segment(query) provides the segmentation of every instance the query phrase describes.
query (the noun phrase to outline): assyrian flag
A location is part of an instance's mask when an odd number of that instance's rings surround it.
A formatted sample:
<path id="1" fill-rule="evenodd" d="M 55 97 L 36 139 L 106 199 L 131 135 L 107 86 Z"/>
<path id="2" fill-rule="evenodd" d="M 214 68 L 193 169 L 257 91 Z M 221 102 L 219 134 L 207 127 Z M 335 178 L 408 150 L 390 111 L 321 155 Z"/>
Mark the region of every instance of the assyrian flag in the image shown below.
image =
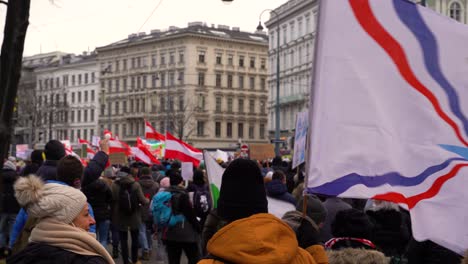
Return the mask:
<path id="1" fill-rule="evenodd" d="M 124 153 L 128 156 L 131 155 L 131 149 L 125 142 L 115 139 L 110 139 L 109 142 L 109 152 L 110 154 L 115 153 Z"/>
<path id="2" fill-rule="evenodd" d="M 159 133 L 151 126 L 150 122 L 149 122 L 145 120 L 145 138 L 148 139 L 152 139 L 160 141 L 164 141 L 165 140 L 165 136 L 164 135 Z"/>
<path id="3" fill-rule="evenodd" d="M 371 198 L 393 201 L 410 210 L 414 238 L 421 241 L 429 239 L 460 254 L 468 248 L 468 229 L 465 224 L 468 219 L 468 167 L 468 66 L 467 59 L 468 27 L 409 1 L 397 0 L 327 0 L 321 2 L 317 46 L 314 90 L 311 95 L 308 172 L 308 191 L 344 197 Z"/>
<path id="4" fill-rule="evenodd" d="M 217 202 L 221 188 L 222 178 L 225 169 L 220 166 L 216 161 L 214 157 L 205 150 L 204 149 L 203 155 L 211 192 L 213 200 L 213 204 L 214 208 L 217 208 Z M 287 212 L 295 210 L 295 207 L 290 203 L 269 197 L 267 197 L 268 203 L 268 212 L 280 218 Z"/>
<path id="5" fill-rule="evenodd" d="M 137 140 L 137 144 L 135 147 L 131 147 L 132 153 L 135 157 L 136 160 L 141 161 L 149 165 L 156 164 L 161 164 L 159 160 L 152 154 L 142 142 L 140 138 L 138 136 Z"/>
<path id="6" fill-rule="evenodd" d="M 90 159 L 92 159 L 96 153 L 97 152 L 93 150 L 91 146 L 92 146 L 90 142 L 86 140 L 82 139 L 78 139 L 79 143 L 82 144 L 86 144 L 87 146 L 87 157 Z"/>
<path id="7" fill-rule="evenodd" d="M 198 167 L 200 162 L 203 158 L 202 151 L 197 149 L 190 145 L 174 137 L 174 136 L 167 132 L 166 135 L 166 143 L 165 158 L 170 159 L 177 159 L 183 162 L 192 162 L 195 167 Z"/>

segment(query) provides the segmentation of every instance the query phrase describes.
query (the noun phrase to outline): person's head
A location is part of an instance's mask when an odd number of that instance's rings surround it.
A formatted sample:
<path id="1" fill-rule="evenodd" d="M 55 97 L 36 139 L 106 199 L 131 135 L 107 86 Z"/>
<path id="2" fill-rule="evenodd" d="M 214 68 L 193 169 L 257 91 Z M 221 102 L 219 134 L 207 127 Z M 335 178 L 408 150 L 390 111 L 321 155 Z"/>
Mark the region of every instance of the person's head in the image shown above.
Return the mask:
<path id="1" fill-rule="evenodd" d="M 203 185 L 205 184 L 204 175 L 203 171 L 198 169 L 194 171 L 193 179 L 193 183 L 197 185 Z"/>
<path id="2" fill-rule="evenodd" d="M 266 197 L 266 193 L 261 172 L 257 164 L 253 161 L 245 159 L 236 159 L 230 163 L 224 172 L 222 177 L 222 181 L 217 211 L 219 216 L 229 222 L 248 217 L 255 214 L 262 213 L 268 213 L 268 203 Z"/>
<path id="3" fill-rule="evenodd" d="M 114 179 L 115 178 L 115 174 L 113 168 L 111 167 L 107 168 L 106 168 L 103 173 L 103 176 L 110 179 Z"/>
<path id="4" fill-rule="evenodd" d="M 116 176 L 119 177 L 124 177 L 131 176 L 131 172 L 129 167 L 125 166 L 123 166 L 123 168 L 122 166 L 118 172 L 117 172 Z"/>
<path id="5" fill-rule="evenodd" d="M 167 188 L 170 187 L 170 179 L 169 177 L 165 177 L 163 178 L 162 178 L 160 182 L 160 186 L 163 188 Z"/>
<path id="6" fill-rule="evenodd" d="M 172 176 L 169 177 L 170 181 L 170 185 L 173 186 L 179 186 L 183 185 L 183 179 L 181 175 L 177 172 L 174 173 L 170 175 Z"/>
<path id="7" fill-rule="evenodd" d="M 148 167 L 144 167 L 142 168 L 141 169 L 141 176 L 151 176 L 152 174 L 151 169 Z"/>
<path id="8" fill-rule="evenodd" d="M 317 196 L 308 194 L 307 196 L 306 209 L 306 215 L 314 221 L 317 225 L 317 226 L 322 227 L 325 220 L 327 216 L 327 211 L 326 209 L 320 200 Z M 303 195 L 298 202 L 296 208 L 297 211 L 303 211 L 304 199 Z"/>
<path id="9" fill-rule="evenodd" d="M 6 169 L 16 171 L 16 169 L 17 169 L 15 164 L 10 160 L 6 160 L 3 165 L 3 169 Z"/>
<path id="10" fill-rule="evenodd" d="M 276 156 L 272 161 L 272 166 L 281 166 L 282 164 L 282 158 L 280 156 Z"/>
<path id="11" fill-rule="evenodd" d="M 59 160 L 57 167 L 57 180 L 65 183 L 70 186 L 77 188 L 81 188 L 81 178 L 83 174 L 84 169 L 81 161 L 74 157 L 70 155 L 68 155 Z"/>
<path id="12" fill-rule="evenodd" d="M 30 216 L 40 219 L 49 218 L 65 224 L 68 224 L 89 231 L 89 226 L 95 224 L 94 219 L 89 215 L 86 197 L 82 192 L 69 186 L 55 183 L 50 183 L 46 184 L 37 176 L 31 175 L 27 177 L 22 177 L 17 180 L 14 185 L 15 195 L 19 204 L 24 207 Z"/>
<path id="13" fill-rule="evenodd" d="M 334 237 L 345 237 L 360 238 L 369 239 L 371 235 L 372 225 L 367 215 L 362 211 L 353 208 L 340 211 L 336 214 L 335 218 L 332 222 L 331 226 L 331 230 Z"/>
<path id="14" fill-rule="evenodd" d="M 275 170 L 273 173 L 272 178 L 272 180 L 278 180 L 284 183 L 285 185 L 286 183 L 286 176 L 283 171 L 279 170 Z"/>
<path id="15" fill-rule="evenodd" d="M 43 159 L 42 154 L 44 153 L 40 150 L 33 150 L 31 153 L 30 158 L 31 162 L 36 164 L 41 165 L 43 163 Z"/>
<path id="16" fill-rule="evenodd" d="M 45 144 L 44 152 L 46 159 L 47 160 L 53 160 L 57 161 L 64 157 L 66 154 L 64 145 L 61 142 L 57 140 L 51 140 Z"/>

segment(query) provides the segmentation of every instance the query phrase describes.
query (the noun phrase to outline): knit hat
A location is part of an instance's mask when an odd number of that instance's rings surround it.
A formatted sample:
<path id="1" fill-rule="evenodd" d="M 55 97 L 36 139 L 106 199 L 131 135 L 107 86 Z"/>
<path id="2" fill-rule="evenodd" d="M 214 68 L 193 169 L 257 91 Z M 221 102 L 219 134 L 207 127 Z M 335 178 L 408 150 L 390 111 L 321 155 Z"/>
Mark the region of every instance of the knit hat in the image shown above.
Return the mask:
<path id="1" fill-rule="evenodd" d="M 8 160 L 6 160 L 3 165 L 4 170 L 5 169 L 8 169 L 16 171 L 16 166 L 12 161 Z"/>
<path id="2" fill-rule="evenodd" d="M 169 177 L 164 177 L 162 180 L 161 178 L 160 185 L 162 188 L 166 188 L 170 187 L 170 181 Z"/>
<path id="3" fill-rule="evenodd" d="M 239 219 L 248 217 L 255 214 L 262 213 L 268 213 L 268 204 L 262 175 L 260 170 L 256 163 L 253 161 L 245 159 L 236 159 L 229 165 L 223 173 L 219 199 L 218 200 L 218 215 L 228 221 L 234 221 Z"/>
<path id="4" fill-rule="evenodd" d="M 39 177 L 32 175 L 25 177 L 20 177 L 14 184 L 15 195 L 19 204 L 24 207 L 25 207 L 29 215 L 40 219 L 41 218 L 50 217 L 67 224 L 71 223 L 80 213 L 86 205 L 86 196 L 79 190 L 69 186 L 55 183 L 51 183 L 45 184 Z"/>
<path id="5" fill-rule="evenodd" d="M 318 225 L 319 225 L 325 221 L 327 215 L 327 211 L 326 209 L 318 197 L 314 195 L 307 195 L 307 215 Z M 302 195 L 296 207 L 297 212 L 298 211 L 303 211 L 303 197 Z"/>
<path id="6" fill-rule="evenodd" d="M 33 163 L 42 164 L 43 161 L 42 156 L 42 151 L 40 150 L 36 150 L 32 151 L 30 155 L 30 159 Z"/>
<path id="7" fill-rule="evenodd" d="M 331 225 L 331 230 L 334 237 L 348 237 L 369 239 L 371 234 L 372 224 L 369 219 L 367 215 L 362 211 L 353 208 L 350 209 L 339 211 L 336 215 L 334 220 Z"/>
<path id="8" fill-rule="evenodd" d="M 63 144 L 60 141 L 56 140 L 50 140 L 45 146 L 44 153 L 46 157 L 47 160 L 59 160 L 66 155 L 65 149 Z"/>
<path id="9" fill-rule="evenodd" d="M 125 166 L 123 167 L 117 172 L 116 176 L 119 177 L 125 177 L 129 175 L 130 173 L 130 168 L 129 168 Z"/>

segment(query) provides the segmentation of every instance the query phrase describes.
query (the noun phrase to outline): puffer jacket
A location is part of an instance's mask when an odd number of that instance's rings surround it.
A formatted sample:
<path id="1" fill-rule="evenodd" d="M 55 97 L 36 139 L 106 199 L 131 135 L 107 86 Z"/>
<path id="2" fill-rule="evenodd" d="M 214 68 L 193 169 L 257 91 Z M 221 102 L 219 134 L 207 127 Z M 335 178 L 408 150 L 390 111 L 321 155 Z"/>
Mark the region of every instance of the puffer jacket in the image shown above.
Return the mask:
<path id="1" fill-rule="evenodd" d="M 151 201 L 154 195 L 158 192 L 159 188 L 159 184 L 153 180 L 152 176 L 141 176 L 138 182 L 140 185 L 142 189 L 144 196 Z M 152 220 L 150 215 L 149 204 L 147 204 L 142 206 L 142 220 L 143 222 L 147 222 Z"/>
<path id="2" fill-rule="evenodd" d="M 295 234 L 290 227 L 274 216 L 270 214 L 261 213 L 232 222 L 221 229 L 208 242 L 207 249 L 209 256 L 199 262 L 199 264 L 232 263 L 259 263 L 263 264 L 284 263 L 317 263 L 311 255 L 305 250 L 299 247 L 296 238 Z"/>
<path id="3" fill-rule="evenodd" d="M 111 214 L 112 194 L 111 190 L 107 183 L 100 179 L 99 179 L 81 189 L 86 196 L 89 202 L 92 206 L 94 211 L 95 216 L 95 220 L 98 222 L 110 219 Z"/>
<path id="4" fill-rule="evenodd" d="M 119 230 L 126 230 L 129 228 L 132 230 L 137 230 L 142 222 L 141 217 L 141 207 L 135 210 L 131 215 L 127 215 L 120 211 L 119 207 L 119 200 L 120 184 L 132 184 L 131 192 L 135 192 L 137 193 L 140 204 L 144 205 L 149 203 L 149 200 L 145 198 L 140 185 L 136 182 L 132 176 L 128 175 L 129 176 L 122 177 L 118 179 L 113 183 L 111 188 L 112 192 L 113 199 L 112 204 L 112 223 L 116 225 Z"/>
<path id="5" fill-rule="evenodd" d="M 268 196 L 284 201 L 288 202 L 294 205 L 295 207 L 296 203 L 296 199 L 289 193 L 288 192 L 287 187 L 282 181 L 278 180 L 273 180 L 270 182 L 266 183 L 265 188 L 266 186 L 266 191 Z"/>

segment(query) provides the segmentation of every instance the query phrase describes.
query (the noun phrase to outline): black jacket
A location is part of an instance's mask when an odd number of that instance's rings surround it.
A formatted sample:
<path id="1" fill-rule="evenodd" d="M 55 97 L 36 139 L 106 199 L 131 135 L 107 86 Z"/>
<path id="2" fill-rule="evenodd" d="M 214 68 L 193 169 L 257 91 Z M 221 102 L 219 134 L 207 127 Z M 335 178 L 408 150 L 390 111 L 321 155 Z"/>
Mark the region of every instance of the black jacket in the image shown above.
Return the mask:
<path id="1" fill-rule="evenodd" d="M 0 212 L 5 213 L 16 214 L 20 211 L 20 207 L 14 195 L 14 191 L 13 186 L 19 175 L 15 171 L 8 168 L 3 168 L 0 173 L 0 178 L 2 189 L 0 195 Z"/>
<path id="2" fill-rule="evenodd" d="M 44 181 L 51 180 L 56 180 L 57 176 L 57 167 L 58 161 L 54 160 L 46 160 L 36 172 L 37 176 L 41 177 Z"/>
<path id="3" fill-rule="evenodd" d="M 84 169 L 84 173 L 81 184 L 82 188 L 93 182 L 99 178 L 104 170 L 109 159 L 109 156 L 105 153 L 102 151 L 100 151 L 96 153 L 96 154 L 93 158 L 88 164 L 86 168 Z"/>
<path id="4" fill-rule="evenodd" d="M 102 180 L 99 179 L 89 184 L 81 189 L 86 196 L 88 201 L 92 206 L 95 218 L 97 222 L 110 219 L 111 215 L 112 193 L 110 187 Z"/>
<path id="5" fill-rule="evenodd" d="M 45 244 L 39 243 L 30 243 L 24 250 L 15 255 L 14 255 L 7 259 L 7 263 L 12 264 L 86 264 L 107 264 L 103 257 L 97 256 L 89 256 L 81 255 L 56 247 Z"/>
<path id="6" fill-rule="evenodd" d="M 288 192 L 287 187 L 282 181 L 278 180 L 271 180 L 273 181 L 269 182 L 265 185 L 266 189 L 267 195 L 273 198 L 288 202 L 296 206 L 296 201 L 294 197 L 289 193 Z"/>

